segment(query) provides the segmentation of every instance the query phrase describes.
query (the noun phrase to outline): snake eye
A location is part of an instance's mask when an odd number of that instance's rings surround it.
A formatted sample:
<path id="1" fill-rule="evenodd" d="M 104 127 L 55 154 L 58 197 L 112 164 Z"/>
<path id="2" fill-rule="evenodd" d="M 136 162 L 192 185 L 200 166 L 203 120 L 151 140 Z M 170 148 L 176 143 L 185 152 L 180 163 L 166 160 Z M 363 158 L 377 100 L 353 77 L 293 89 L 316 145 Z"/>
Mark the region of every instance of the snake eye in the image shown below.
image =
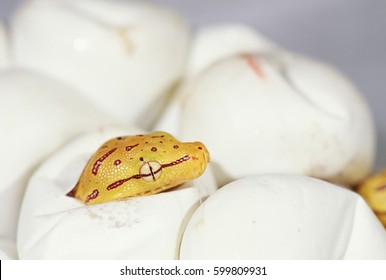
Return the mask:
<path id="1" fill-rule="evenodd" d="M 149 181 L 147 182 L 155 181 L 161 176 L 162 172 L 162 168 L 161 164 L 155 161 L 150 161 L 148 162 L 144 162 L 140 168 L 139 173 L 144 181 Z"/>

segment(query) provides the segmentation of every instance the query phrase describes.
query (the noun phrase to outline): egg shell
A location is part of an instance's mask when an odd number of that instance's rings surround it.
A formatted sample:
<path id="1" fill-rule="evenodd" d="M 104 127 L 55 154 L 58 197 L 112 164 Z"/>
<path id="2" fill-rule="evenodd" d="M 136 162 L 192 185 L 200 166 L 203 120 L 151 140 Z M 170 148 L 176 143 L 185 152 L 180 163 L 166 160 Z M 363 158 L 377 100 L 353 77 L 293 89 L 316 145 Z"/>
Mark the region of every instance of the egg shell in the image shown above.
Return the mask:
<path id="1" fill-rule="evenodd" d="M 2 70 L 6 68 L 9 64 L 10 57 L 9 56 L 9 45 L 8 32 L 5 27 L 3 23 L 0 20 L 0 70 Z"/>
<path id="2" fill-rule="evenodd" d="M 164 105 L 165 93 L 178 80 L 182 73 L 189 44 L 190 32 L 182 17 L 172 11 L 148 3 L 99 0 L 95 1 L 61 0 L 57 1 L 47 0 L 31 0 L 25 2 L 14 14 L 11 24 L 11 32 L 15 63 L 50 75 L 71 85 L 90 98 L 109 113 L 127 122 L 145 125 L 152 123 Z"/>
<path id="3" fill-rule="evenodd" d="M 83 131 L 94 130 L 100 126 L 116 122 L 113 118 L 103 113 L 85 98 L 63 84 L 38 74 L 20 70 L 15 69 L 5 71 L 0 74 L 0 136 L 1 140 L 0 151 L 0 221 L 0 236 L 6 240 L 16 242 L 16 230 L 21 202 L 28 179 L 40 162 L 71 138 Z"/>
<path id="4" fill-rule="evenodd" d="M 230 23 L 226 24 L 221 24 L 207 25 L 202 27 L 197 30 L 193 38 L 186 69 L 185 78 L 191 79 L 194 78 L 211 65 L 225 58 L 238 54 L 256 52 L 272 52 L 279 48 L 277 45 L 266 38 L 247 25 L 238 23 Z"/>
<path id="5" fill-rule="evenodd" d="M 355 184 L 366 176 L 373 166 L 375 150 L 375 133 L 373 119 L 367 104 L 363 97 L 347 78 L 330 66 L 315 60 L 284 52 L 237 55 L 223 60 L 206 69 L 185 89 L 186 93 L 180 118 L 180 135 L 182 139 L 189 138 L 193 135 L 201 138 L 211 152 L 212 160 L 227 177 L 234 179 L 259 173 L 291 173 L 312 176 L 332 181 L 339 184 L 348 185 Z"/>
<path id="6" fill-rule="evenodd" d="M 196 211 L 190 220 L 186 228 L 181 245 L 180 254 L 180 259 L 386 259 L 386 235 L 383 227 L 362 199 L 355 193 L 348 190 L 317 179 L 296 175 L 265 174 L 263 175 L 246 177 L 235 181 L 223 187 L 208 198 Z"/>
<path id="7" fill-rule="evenodd" d="M 86 206 L 78 200 L 65 195 L 76 183 L 83 168 L 94 151 L 107 140 L 114 137 L 142 133 L 132 129 L 118 129 L 111 127 L 99 131 L 81 136 L 59 150 L 43 164 L 31 178 L 25 197 L 20 217 L 18 236 L 18 250 L 21 259 L 175 259 L 177 256 L 182 233 L 190 216 L 202 200 L 215 191 L 217 187 L 209 167 L 201 177 L 176 189 L 154 195 L 134 198 L 90 206 Z"/>
<path id="8" fill-rule="evenodd" d="M 0 236 L 0 260 L 4 260 L 17 259 L 17 253 L 16 249 L 15 242 L 10 240 L 6 238 L 1 238 Z"/>
<path id="9" fill-rule="evenodd" d="M 170 97 L 169 100 L 164 109 L 156 121 L 153 125 L 152 130 L 155 131 L 166 131 L 175 136 L 179 136 L 180 132 L 180 120 L 182 112 L 182 105 L 183 99 L 181 94 L 183 91 L 184 86 L 182 84 L 181 87 L 176 88 Z"/>
<path id="10" fill-rule="evenodd" d="M 254 52 L 261 52 L 261 53 L 278 51 L 280 48 L 275 44 L 257 32 L 247 25 L 238 23 L 229 23 L 227 24 L 216 24 L 199 27 L 193 36 L 185 70 L 183 80 L 171 95 L 170 99 L 162 113 L 153 126 L 153 130 L 163 130 L 168 131 L 175 135 L 179 135 L 180 131 L 180 123 L 181 115 L 185 105 L 184 96 L 189 90 L 196 77 L 207 68 L 219 61 L 232 56 L 239 54 Z"/>

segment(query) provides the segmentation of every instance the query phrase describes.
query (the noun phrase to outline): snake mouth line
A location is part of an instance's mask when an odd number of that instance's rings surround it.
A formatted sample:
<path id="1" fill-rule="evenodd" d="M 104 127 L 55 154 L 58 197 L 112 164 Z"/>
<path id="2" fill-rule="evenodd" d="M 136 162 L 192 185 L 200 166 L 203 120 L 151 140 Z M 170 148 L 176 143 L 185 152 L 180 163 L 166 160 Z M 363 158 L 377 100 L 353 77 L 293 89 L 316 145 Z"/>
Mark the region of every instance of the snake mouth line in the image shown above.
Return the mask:
<path id="1" fill-rule="evenodd" d="M 174 166 L 182 163 L 189 160 L 190 156 L 189 155 L 185 155 L 185 156 L 175 161 L 168 163 L 160 165 L 160 168 L 159 168 L 154 171 L 151 166 L 149 166 L 150 172 L 148 173 L 139 173 L 127 178 L 121 179 L 107 186 L 106 189 L 109 191 L 118 187 L 130 180 L 135 179 L 141 179 L 147 177 L 152 177 L 154 182 L 156 179 L 156 174 L 157 174 L 162 171 L 163 168 L 166 168 Z"/>
<path id="2" fill-rule="evenodd" d="M 106 187 L 108 191 L 112 190 L 122 185 L 128 181 L 134 179 L 143 179 L 141 178 L 151 177 L 154 182 L 156 179 L 156 175 L 161 172 L 163 168 L 166 168 L 174 166 L 182 163 L 190 159 L 190 155 L 185 155 L 185 156 L 175 161 L 168 163 L 160 165 L 159 169 L 154 170 L 150 165 L 149 167 L 149 171 L 151 171 L 147 173 L 137 174 L 133 175 L 127 178 L 121 179 L 119 180 L 114 182 Z M 90 195 L 88 195 L 85 202 L 88 203 L 89 201 L 97 198 L 99 194 L 99 192 L 96 188 Z M 76 196 L 76 192 L 79 185 L 79 181 L 74 188 L 69 192 L 66 195 L 70 197 L 74 197 Z"/>

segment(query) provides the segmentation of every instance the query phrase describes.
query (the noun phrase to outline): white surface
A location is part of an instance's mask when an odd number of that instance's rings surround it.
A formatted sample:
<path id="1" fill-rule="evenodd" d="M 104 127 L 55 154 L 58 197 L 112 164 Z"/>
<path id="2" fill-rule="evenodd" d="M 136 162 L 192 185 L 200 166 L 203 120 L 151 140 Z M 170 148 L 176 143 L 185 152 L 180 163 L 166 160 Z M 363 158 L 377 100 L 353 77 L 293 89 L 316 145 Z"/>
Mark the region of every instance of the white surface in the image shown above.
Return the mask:
<path id="1" fill-rule="evenodd" d="M 278 42 L 279 44 L 301 53 L 306 53 L 330 62 L 346 72 L 362 90 L 364 94 L 369 101 L 376 118 L 379 143 L 379 148 L 377 152 L 377 167 L 386 166 L 386 149 L 381 148 L 386 144 L 386 116 L 384 108 L 386 94 L 380 94 L 386 87 L 386 80 L 382 74 L 386 72 L 386 58 L 384 54 L 386 47 L 386 38 L 382 35 L 386 26 L 386 2 L 382 0 L 371 1 L 363 0 L 352 1 L 346 0 L 339 1 L 327 0 L 308 1 L 304 0 L 282 1 L 252 1 L 248 0 L 232 1 L 206 1 L 154 0 L 153 2 L 164 4 L 169 4 L 173 7 L 185 12 L 189 21 L 200 26 L 207 23 L 232 22 L 241 22 L 248 23 L 259 31 Z M 21 1 L 9 0 L 3 0 L 0 4 L 0 16 L 10 17 L 10 7 Z M 170 125 L 172 120 L 176 115 L 176 111 L 171 110 L 171 114 L 166 116 L 165 124 Z M 75 44 L 79 47 L 86 46 L 83 44 Z"/>
<path id="2" fill-rule="evenodd" d="M 218 165 L 226 176 L 235 179 L 250 175 L 269 172 L 299 174 L 313 176 L 346 185 L 351 185 L 359 182 L 372 170 L 375 154 L 375 132 L 371 113 L 365 101 L 355 87 L 337 71 L 331 67 L 320 62 L 276 50 L 250 56 L 246 58 L 239 55 L 223 60 L 209 67 L 187 86 L 180 121 L 182 139 L 197 137 L 203 141 L 210 151 L 213 162 Z"/>
<path id="3" fill-rule="evenodd" d="M 187 1 L 173 0 L 151 0 L 150 2 L 168 6 L 182 12 L 194 26 L 232 22 L 238 22 L 247 24 L 286 48 L 299 53 L 303 53 L 331 63 L 348 75 L 361 90 L 369 101 L 376 119 L 379 147 L 386 145 L 386 114 L 384 108 L 386 101 L 386 95 L 382 93 L 386 87 L 386 80 L 383 75 L 386 71 L 386 57 L 384 53 L 386 46 L 386 36 L 381 36 L 386 28 L 386 0 L 355 0 L 343 0 L 339 1 L 331 0 L 294 0 L 290 1 L 282 0 L 267 1 L 263 0 L 237 0 L 210 1 L 204 0 Z M 0 5 L 0 17 L 10 19 L 13 11 L 24 0 L 1 0 Z M 386 167 L 386 149 L 379 149 L 377 155 L 377 168 Z"/>
<path id="4" fill-rule="evenodd" d="M 0 20 L 0 70 L 2 70 L 6 68 L 8 66 L 9 62 L 9 46 L 8 33 L 3 23 Z"/>
<path id="5" fill-rule="evenodd" d="M 265 38 L 250 27 L 246 25 L 238 24 L 220 24 L 216 25 L 211 25 L 197 29 L 191 45 L 191 50 L 187 64 L 187 69 L 186 78 L 190 79 L 194 78 L 207 68 L 219 61 L 227 57 L 237 54 L 256 52 L 264 53 L 277 47 L 274 43 Z"/>
<path id="6" fill-rule="evenodd" d="M 90 102 L 69 88 L 44 76 L 20 70 L 10 70 L 0 73 L 0 156 L 1 160 L 0 165 L 0 239 L 14 242 L 16 238 L 16 228 L 21 202 L 27 181 L 34 170 L 43 159 L 74 136 L 83 131 L 97 129 L 100 125 L 112 123 L 112 119 L 94 108 Z"/>
<path id="7" fill-rule="evenodd" d="M 169 132 L 174 135 L 178 135 L 181 131 L 180 125 L 181 114 L 187 104 L 184 101 L 184 95 L 188 93 L 191 85 L 201 73 L 223 59 L 239 54 L 248 53 L 263 53 L 279 48 L 275 44 L 262 36 L 248 26 L 240 24 L 217 24 L 207 26 L 197 29 L 192 37 L 190 50 L 188 55 L 186 67 L 183 79 L 172 96 L 160 117 L 155 124 L 153 128 L 155 131 L 160 130 L 164 130 Z"/>
<path id="8" fill-rule="evenodd" d="M 47 160 L 31 178 L 24 201 L 20 219 L 18 239 L 18 251 L 21 259 L 176 259 L 183 230 L 192 213 L 198 206 L 201 201 L 217 189 L 209 166 L 203 176 L 184 186 L 174 190 L 154 195 L 129 199 L 91 206 L 86 206 L 75 199 L 64 195 L 72 189 L 89 157 L 101 144 L 113 137 L 140 133 L 139 129 L 107 128 L 96 132 L 82 136 L 70 143 Z"/>
<path id="9" fill-rule="evenodd" d="M 386 259 L 386 231 L 362 199 L 357 194 L 323 181 L 305 177 L 290 175 L 262 175 L 240 179 L 225 186 L 209 197 L 197 210 L 189 222 L 182 241 L 180 253 L 181 259 L 336 259 Z"/>
<path id="10" fill-rule="evenodd" d="M 13 259 L 17 259 L 17 254 L 15 242 L 14 240 L 10 240 L 6 238 L 5 239 L 1 238 L 0 239 L 0 260 L 6 260 Z"/>
<path id="11" fill-rule="evenodd" d="M 161 108 L 167 92 L 182 74 L 189 41 L 189 29 L 181 16 L 166 9 L 144 3 L 136 4 L 101 0 L 87 1 L 69 0 L 32 0 L 26 2 L 14 15 L 11 26 L 11 34 L 15 64 L 43 72 L 69 84 L 93 100 L 102 108 L 123 121 L 145 125 L 152 122 Z"/>

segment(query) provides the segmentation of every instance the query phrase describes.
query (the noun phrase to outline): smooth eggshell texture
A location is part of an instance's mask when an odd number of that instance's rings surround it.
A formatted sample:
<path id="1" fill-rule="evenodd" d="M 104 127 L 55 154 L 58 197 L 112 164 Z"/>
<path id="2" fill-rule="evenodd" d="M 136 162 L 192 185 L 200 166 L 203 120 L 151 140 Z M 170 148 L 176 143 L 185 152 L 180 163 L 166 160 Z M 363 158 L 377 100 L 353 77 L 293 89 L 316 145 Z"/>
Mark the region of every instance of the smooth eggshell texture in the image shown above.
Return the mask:
<path id="1" fill-rule="evenodd" d="M 102 125 L 115 122 L 112 118 L 98 110 L 85 98 L 64 85 L 44 76 L 20 70 L 8 70 L 0 74 L 0 136 L 1 140 L 0 151 L 0 221 L 0 236 L 6 240 L 16 240 L 16 228 L 21 202 L 28 178 L 43 159 L 74 136 L 81 132 L 95 129 Z"/>
<path id="2" fill-rule="evenodd" d="M 16 249 L 15 242 L 6 238 L 0 238 L 0 260 L 6 260 L 13 259 L 17 259 L 17 253 Z"/>
<path id="3" fill-rule="evenodd" d="M 82 170 L 90 156 L 103 142 L 114 137 L 142 133 L 138 130 L 130 129 L 107 128 L 97 132 L 85 135 L 76 139 L 50 157 L 31 178 L 25 197 L 20 217 L 18 236 L 18 250 L 21 259 L 176 259 L 182 234 L 188 220 L 201 201 L 214 192 L 217 188 L 209 166 L 201 177 L 176 189 L 154 195 L 134 198 L 90 206 L 86 206 L 78 200 L 65 195 L 76 183 Z"/>
<path id="4" fill-rule="evenodd" d="M 317 179 L 295 175 L 267 175 L 242 178 L 223 187 L 208 198 L 198 209 L 190 220 L 185 231 L 181 245 L 180 254 L 181 259 L 386 259 L 386 232 L 380 223 L 362 199 L 353 192 Z"/>
<path id="5" fill-rule="evenodd" d="M 9 62 L 9 46 L 8 33 L 5 27 L 1 21 L 0 22 L 0 70 L 2 70 L 6 68 L 8 66 Z"/>
<path id="6" fill-rule="evenodd" d="M 274 43 L 265 38 L 250 27 L 242 24 L 218 24 L 216 25 L 210 25 L 199 28 L 193 38 L 186 69 L 186 78 L 190 79 L 195 77 L 213 64 L 225 58 L 238 54 L 256 52 L 269 52 L 279 48 Z"/>
<path id="7" fill-rule="evenodd" d="M 30 0 L 20 7 L 13 17 L 11 28 L 14 58 L 16 64 L 43 72 L 68 83 L 93 100 L 108 112 L 125 121 L 134 122 L 140 125 L 147 125 L 151 123 L 163 106 L 164 93 L 178 80 L 182 73 L 188 48 L 190 34 L 189 29 L 181 17 L 174 12 L 146 3 L 121 1 L 89 0 L 82 1 L 74 0 L 60 1 L 44 0 Z"/>
<path id="8" fill-rule="evenodd" d="M 153 130 L 164 130 L 176 135 L 180 134 L 180 122 L 181 114 L 184 109 L 184 95 L 188 92 L 191 85 L 197 76 L 207 68 L 219 61 L 226 58 L 239 54 L 254 52 L 271 52 L 279 50 L 278 46 L 268 40 L 248 26 L 241 24 L 219 24 L 205 26 L 198 28 L 192 39 L 191 45 L 183 80 L 176 89 L 165 109 L 155 123 Z"/>
<path id="9" fill-rule="evenodd" d="M 211 158 L 225 177 L 238 178 L 249 175 L 268 172 L 301 174 L 321 178 L 345 185 L 355 184 L 369 173 L 373 165 L 375 146 L 375 134 L 373 120 L 367 104 L 362 96 L 348 80 L 331 67 L 320 62 L 291 54 L 281 52 L 274 53 L 238 55 L 224 60 L 208 68 L 186 88 L 180 120 L 181 138 L 200 137 L 211 152 Z"/>

